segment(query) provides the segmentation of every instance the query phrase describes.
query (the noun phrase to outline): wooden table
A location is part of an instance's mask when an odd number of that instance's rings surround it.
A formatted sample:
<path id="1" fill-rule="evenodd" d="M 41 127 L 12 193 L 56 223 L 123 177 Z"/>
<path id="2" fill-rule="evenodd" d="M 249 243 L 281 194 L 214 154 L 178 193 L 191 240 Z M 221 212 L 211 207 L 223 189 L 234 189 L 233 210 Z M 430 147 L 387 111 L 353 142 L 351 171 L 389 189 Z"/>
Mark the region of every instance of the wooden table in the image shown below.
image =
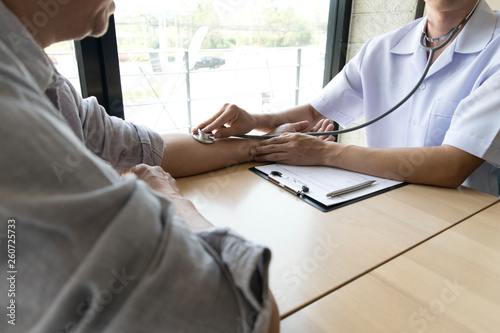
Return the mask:
<path id="1" fill-rule="evenodd" d="M 467 188 L 455 190 L 427 186 L 409 185 L 327 213 L 322 212 L 249 171 L 248 168 L 257 164 L 246 164 L 200 175 L 179 179 L 178 184 L 183 194 L 192 200 L 201 213 L 216 226 L 228 226 L 251 241 L 267 246 L 272 250 L 273 257 L 270 270 L 270 284 L 283 318 L 297 311 L 439 233 L 466 219 L 499 199 Z"/>
<path id="2" fill-rule="evenodd" d="M 452 332 L 500 332 L 500 204 L 496 204 L 380 267 L 283 320 L 281 325 L 283 332 Z"/>

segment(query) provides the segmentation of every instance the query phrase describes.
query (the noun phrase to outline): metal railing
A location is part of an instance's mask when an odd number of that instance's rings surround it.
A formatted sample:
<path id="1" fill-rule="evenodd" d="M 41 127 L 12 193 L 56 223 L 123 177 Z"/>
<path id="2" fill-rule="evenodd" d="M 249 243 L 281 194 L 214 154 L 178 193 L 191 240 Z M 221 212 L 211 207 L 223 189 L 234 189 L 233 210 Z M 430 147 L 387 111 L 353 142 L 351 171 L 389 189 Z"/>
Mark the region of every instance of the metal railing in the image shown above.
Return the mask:
<path id="1" fill-rule="evenodd" d="M 122 87 L 126 119 L 138 123 L 142 123 L 154 129 L 165 131 L 190 131 L 194 122 L 214 113 L 223 103 L 236 101 L 258 112 L 265 112 L 297 105 L 308 100 L 309 96 L 303 92 L 315 95 L 322 87 L 322 79 L 324 68 L 324 50 L 318 46 L 305 48 L 282 48 L 268 49 L 260 48 L 201 50 L 198 55 L 194 55 L 185 50 L 163 52 L 158 50 L 148 51 L 119 52 Z M 72 65 L 68 58 L 73 55 L 70 51 L 51 54 L 61 72 L 75 82 L 78 76 L 76 62 Z M 226 63 L 216 68 L 196 68 L 195 63 L 203 56 L 224 59 Z M 200 105 L 209 110 L 200 110 Z"/>

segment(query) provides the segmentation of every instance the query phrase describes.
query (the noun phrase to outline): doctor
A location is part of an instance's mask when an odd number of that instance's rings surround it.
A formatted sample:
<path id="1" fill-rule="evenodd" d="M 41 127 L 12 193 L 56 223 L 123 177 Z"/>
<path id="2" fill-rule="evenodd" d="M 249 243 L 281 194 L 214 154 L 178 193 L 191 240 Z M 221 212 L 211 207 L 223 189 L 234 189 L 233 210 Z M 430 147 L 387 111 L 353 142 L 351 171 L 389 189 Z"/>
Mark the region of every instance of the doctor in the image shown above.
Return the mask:
<path id="1" fill-rule="evenodd" d="M 436 52 L 430 72 L 420 88 L 403 106 L 392 114 L 367 128 L 367 147 L 345 145 L 299 133 L 286 133 L 279 137 L 263 141 L 251 151 L 256 161 L 269 161 L 299 165 L 326 165 L 413 183 L 427 184 L 454 188 L 462 184 L 495 195 L 499 194 L 497 178 L 500 159 L 500 31 L 499 14 L 492 11 L 484 0 L 480 0 L 473 14 L 450 44 Z M 427 32 L 427 46 L 438 46 L 444 41 L 435 41 L 460 23 L 473 9 L 478 0 L 426 0 L 428 15 L 397 30 L 369 40 L 355 58 L 309 104 L 272 114 L 251 114 L 236 106 L 227 104 L 213 117 L 200 125 L 193 131 L 213 132 L 216 139 L 246 133 L 253 129 L 277 132 L 283 124 L 294 123 L 303 131 L 332 130 L 327 120 L 332 119 L 345 126 L 360 118 L 372 119 L 389 109 L 406 95 L 421 76 L 429 54 L 418 45 L 422 31 Z"/>

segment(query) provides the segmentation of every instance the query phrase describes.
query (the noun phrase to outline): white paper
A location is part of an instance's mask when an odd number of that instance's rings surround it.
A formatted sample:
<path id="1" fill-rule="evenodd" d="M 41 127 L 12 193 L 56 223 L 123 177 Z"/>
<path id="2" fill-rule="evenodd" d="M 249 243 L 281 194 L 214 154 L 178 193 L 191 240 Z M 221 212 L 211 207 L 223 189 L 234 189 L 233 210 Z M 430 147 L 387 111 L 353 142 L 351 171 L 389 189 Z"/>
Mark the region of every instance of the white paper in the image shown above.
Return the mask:
<path id="1" fill-rule="evenodd" d="M 372 176 L 355 172 L 324 166 L 295 166 L 279 164 L 269 164 L 271 165 L 259 166 L 255 168 L 268 175 L 273 171 L 281 172 L 282 176 L 278 177 L 282 182 L 299 189 L 304 185 L 310 189 L 305 195 L 327 206 L 334 205 L 385 189 L 403 183 L 401 182 Z M 333 197 L 327 197 L 328 193 L 362 183 L 371 180 L 377 180 L 374 184 L 370 186 L 344 195 Z"/>

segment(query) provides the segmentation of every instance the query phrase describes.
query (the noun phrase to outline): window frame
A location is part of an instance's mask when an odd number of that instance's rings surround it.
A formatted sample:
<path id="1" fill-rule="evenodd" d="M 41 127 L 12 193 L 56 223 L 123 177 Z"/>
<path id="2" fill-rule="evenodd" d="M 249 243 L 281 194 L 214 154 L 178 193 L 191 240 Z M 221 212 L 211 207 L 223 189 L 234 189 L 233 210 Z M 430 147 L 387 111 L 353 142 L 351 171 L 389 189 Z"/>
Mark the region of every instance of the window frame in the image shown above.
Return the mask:
<path id="1" fill-rule="evenodd" d="M 124 119 L 124 115 L 123 98 L 121 85 L 117 44 L 114 16 L 110 16 L 108 32 L 99 38 L 88 37 L 82 40 L 74 42 L 78 69 L 83 97 L 95 96 L 100 104 L 104 107 L 106 111 L 109 115 L 118 117 Z"/>
<path id="2" fill-rule="evenodd" d="M 119 60 L 114 16 L 110 16 L 109 27 L 105 35 L 99 38 L 88 37 L 80 41 L 75 41 L 75 50 L 83 97 L 95 96 L 108 114 L 124 119 L 124 111 L 122 90 L 120 78 Z M 328 21 L 323 86 L 327 84 L 332 78 L 342 70 L 346 62 L 353 0 L 331 0 L 330 4 Z M 423 16 L 425 4 L 425 0 L 418 0 L 415 19 Z"/>

